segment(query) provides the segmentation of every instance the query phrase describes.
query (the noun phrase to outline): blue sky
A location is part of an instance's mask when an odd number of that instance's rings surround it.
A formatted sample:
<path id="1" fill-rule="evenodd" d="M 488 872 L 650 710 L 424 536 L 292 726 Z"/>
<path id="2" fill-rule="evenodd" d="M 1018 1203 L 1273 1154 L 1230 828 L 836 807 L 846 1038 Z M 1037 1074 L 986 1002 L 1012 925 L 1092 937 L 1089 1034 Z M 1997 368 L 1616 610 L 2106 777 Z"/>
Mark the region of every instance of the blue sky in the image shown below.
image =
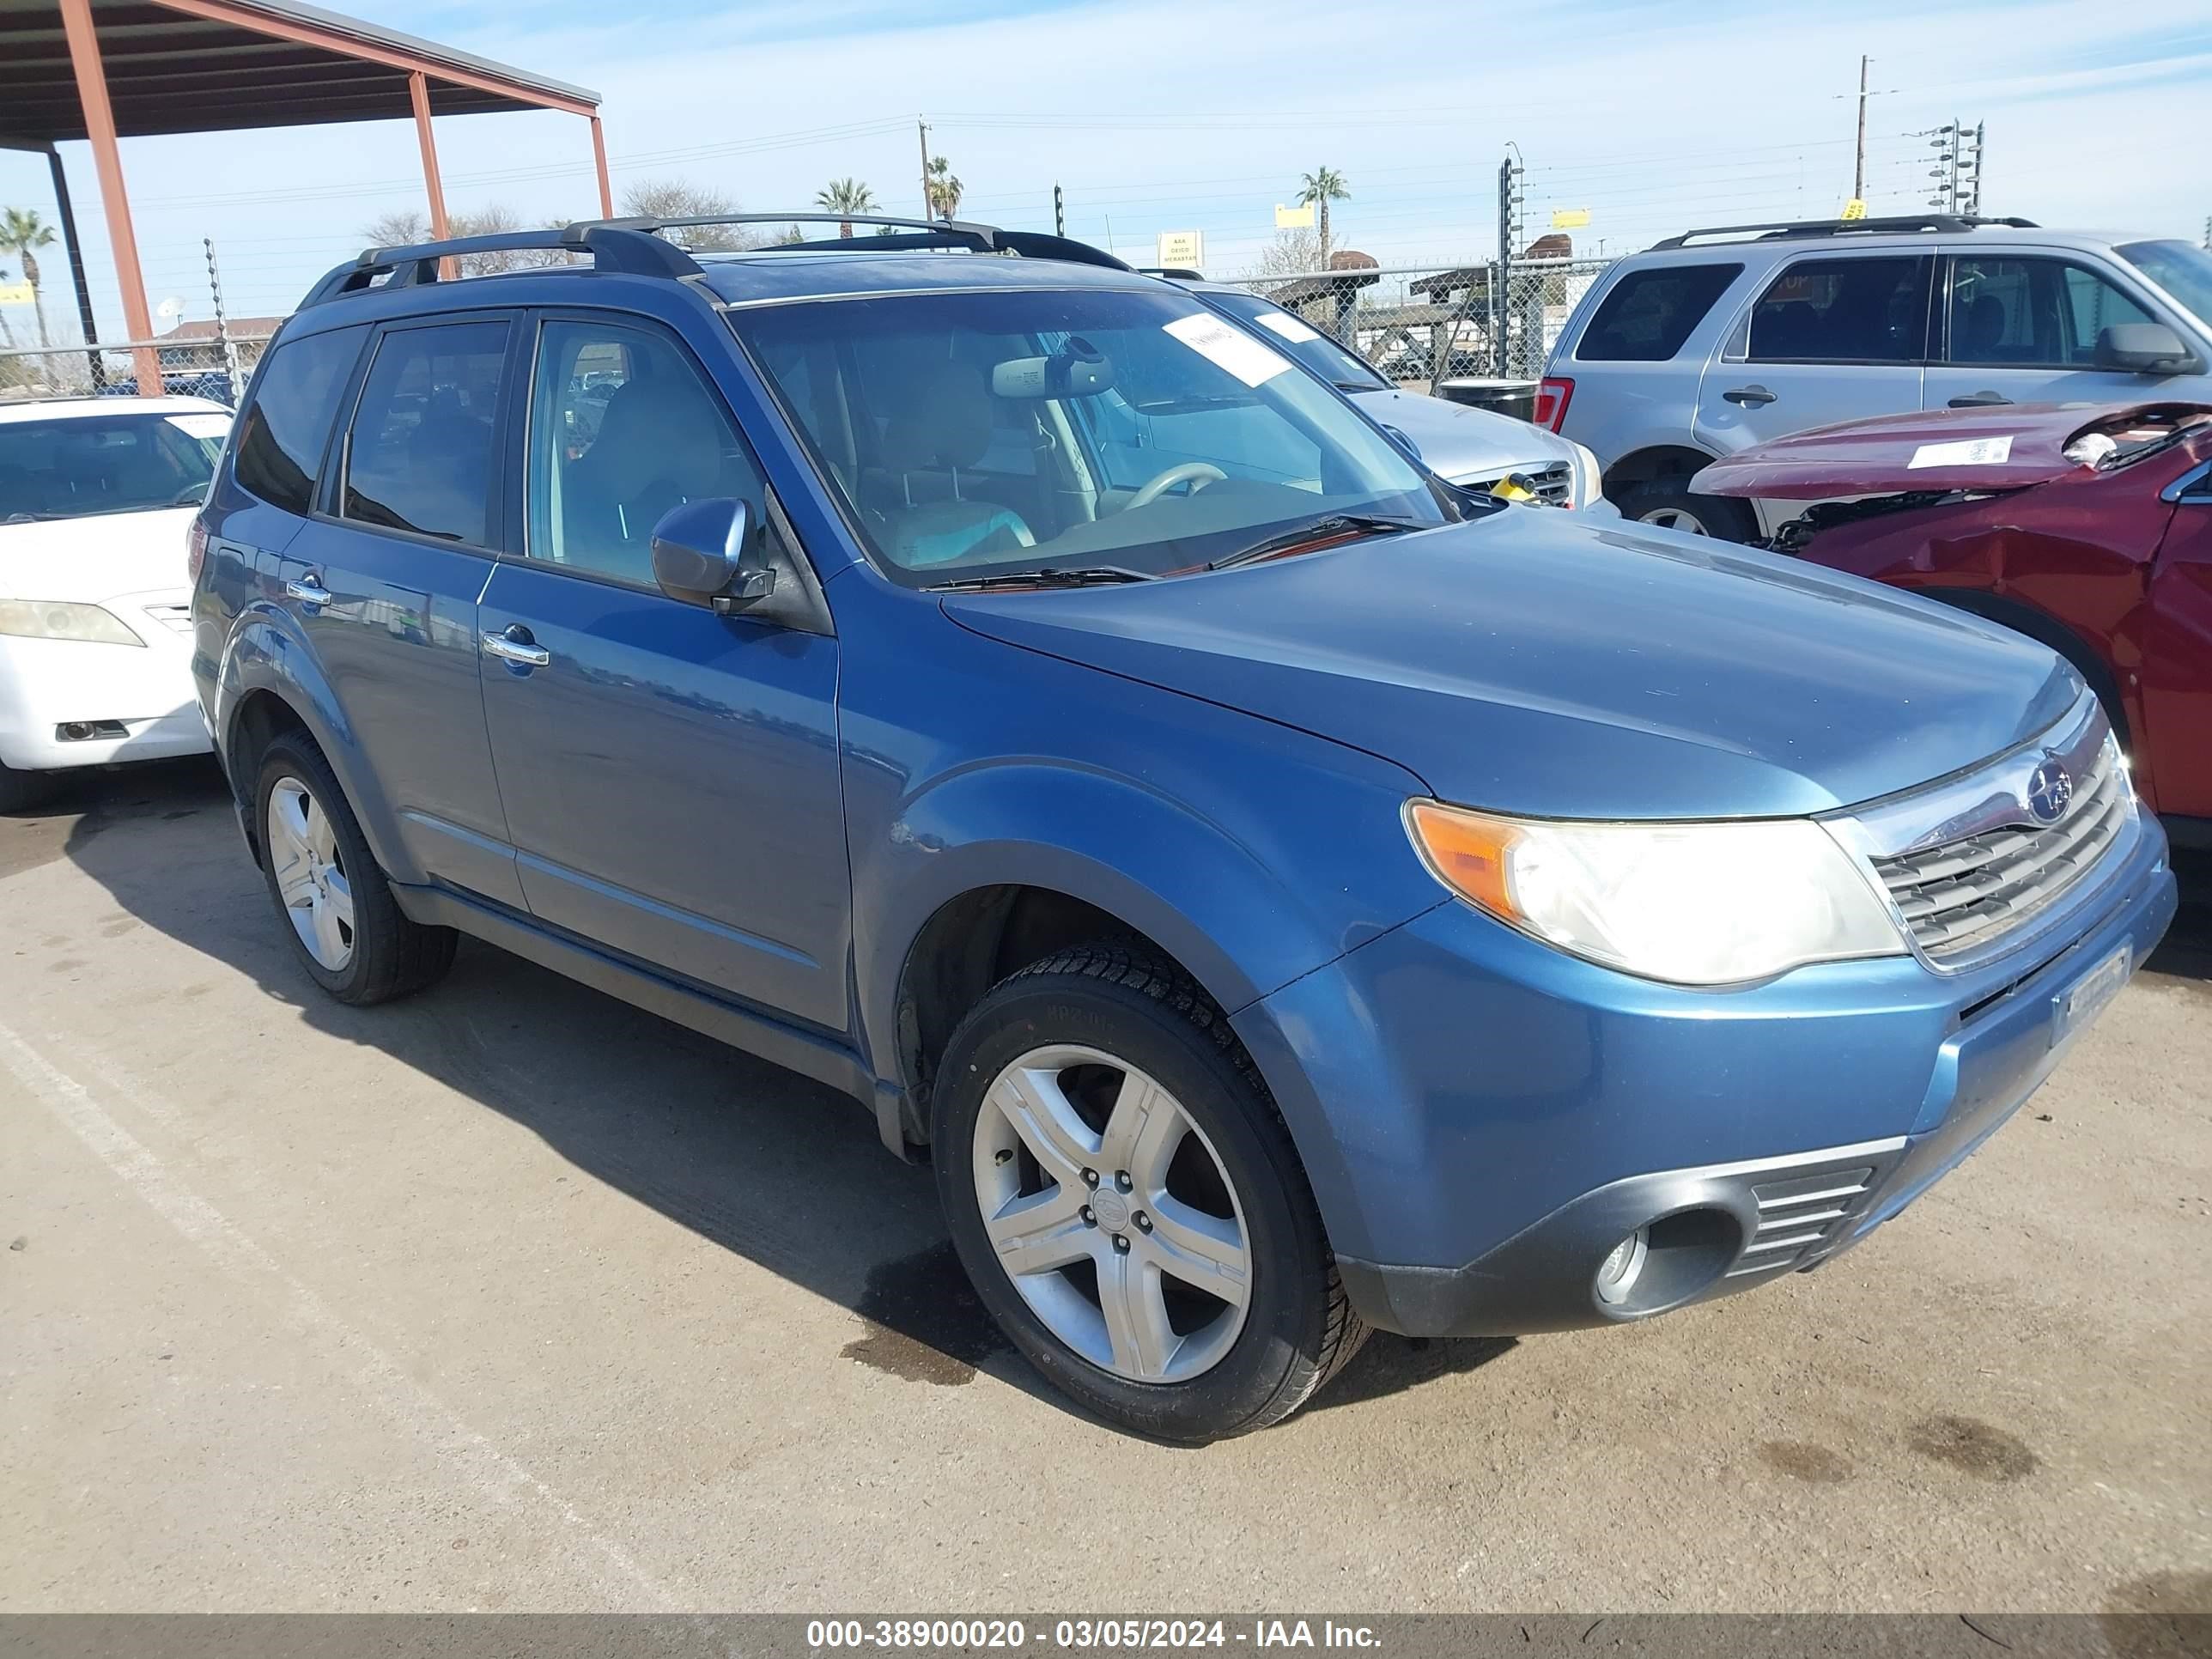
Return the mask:
<path id="1" fill-rule="evenodd" d="M 2212 107 L 2212 3 L 2124 8 L 2100 0 L 1789 6 L 1730 0 L 1549 0 L 1541 8 L 1413 0 L 971 0 L 927 9 L 860 0 L 769 0 L 738 12 L 693 4 L 514 3 L 501 7 L 350 0 L 358 15 L 600 91 L 616 184 L 680 176 L 763 210 L 805 204 L 830 177 L 861 178 L 891 212 L 919 210 L 916 114 L 967 187 L 963 213 L 1015 225 L 1048 226 L 1054 182 L 1066 189 L 1070 232 L 1149 261 L 1158 231 L 1202 228 L 1213 273 L 1237 275 L 1272 237 L 1272 205 L 1292 198 L 1300 173 L 1324 162 L 1347 176 L 1352 198 L 1336 208 L 1337 238 L 1395 266 L 1486 257 L 1495 243 L 1495 175 L 1509 141 L 1526 157 L 1531 234 L 1557 206 L 1591 210 L 1577 246 L 1620 252 L 1692 224 L 1833 213 L 1849 194 L 1857 55 L 1873 53 L 1868 194 L 1875 211 L 1923 205 L 1931 153 L 1916 132 L 1957 116 L 1989 124 L 1986 207 L 2043 221 L 2201 238 L 2212 204 L 2203 115 Z M 202 236 L 214 238 L 234 313 L 283 313 L 318 272 L 357 249 L 370 219 L 422 202 L 412 127 L 399 123 L 126 141 L 125 158 L 151 301 L 176 297 L 188 319 L 209 312 Z M 441 120 L 438 139 L 454 210 L 504 203 L 533 221 L 594 212 L 586 130 L 574 118 L 538 113 Z M 118 317 L 88 151 L 66 148 L 104 329 Z M 0 203 L 52 211 L 42 160 L 0 152 Z"/>

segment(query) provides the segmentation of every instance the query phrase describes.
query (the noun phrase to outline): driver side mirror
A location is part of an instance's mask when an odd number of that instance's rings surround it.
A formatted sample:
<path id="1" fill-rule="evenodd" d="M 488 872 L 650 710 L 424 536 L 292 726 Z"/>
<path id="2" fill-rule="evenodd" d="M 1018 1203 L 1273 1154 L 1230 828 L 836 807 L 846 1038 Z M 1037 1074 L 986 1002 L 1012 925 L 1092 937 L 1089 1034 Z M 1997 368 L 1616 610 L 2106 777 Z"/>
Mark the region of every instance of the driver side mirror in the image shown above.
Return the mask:
<path id="1" fill-rule="evenodd" d="M 2162 322 L 2110 325 L 2099 333 L 2095 351 L 2096 367 L 2114 371 L 2142 374 L 2178 374 L 2195 372 L 2198 366 L 2193 353 L 2174 329 Z"/>
<path id="2" fill-rule="evenodd" d="M 776 572 L 762 559 L 746 557 L 752 531 L 748 504 L 734 498 L 712 498 L 684 503 L 667 512 L 654 526 L 649 550 L 657 585 L 671 597 L 689 603 L 706 605 L 719 613 L 729 614 L 757 605 L 775 592 Z"/>

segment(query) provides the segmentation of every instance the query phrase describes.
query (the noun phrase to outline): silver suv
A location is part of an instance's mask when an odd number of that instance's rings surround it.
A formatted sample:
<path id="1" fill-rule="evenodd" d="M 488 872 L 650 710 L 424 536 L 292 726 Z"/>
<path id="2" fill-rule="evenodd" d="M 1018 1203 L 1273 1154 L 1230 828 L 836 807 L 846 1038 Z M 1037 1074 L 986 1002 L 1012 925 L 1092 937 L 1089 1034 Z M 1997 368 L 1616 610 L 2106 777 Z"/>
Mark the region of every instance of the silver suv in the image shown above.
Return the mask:
<path id="1" fill-rule="evenodd" d="M 2212 254 L 2181 240 L 2042 229 L 2025 220 L 1927 216 L 1746 226 L 1687 232 L 1613 264 L 1578 304 L 1552 351 L 1537 411 L 1539 421 L 1595 450 L 1604 469 L 1604 490 L 1627 517 L 1692 532 L 1747 540 L 1803 508 L 1691 495 L 1687 483 L 1708 462 L 1791 432 L 1871 416 L 1987 404 L 2212 398 Z"/>

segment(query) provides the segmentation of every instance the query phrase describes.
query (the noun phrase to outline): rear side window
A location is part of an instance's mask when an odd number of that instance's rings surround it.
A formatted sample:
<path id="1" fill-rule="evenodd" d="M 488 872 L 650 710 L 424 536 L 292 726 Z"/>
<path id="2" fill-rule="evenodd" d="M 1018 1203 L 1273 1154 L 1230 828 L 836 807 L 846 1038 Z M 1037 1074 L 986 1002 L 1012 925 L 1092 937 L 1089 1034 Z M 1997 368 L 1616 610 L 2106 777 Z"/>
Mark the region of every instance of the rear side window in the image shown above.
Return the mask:
<path id="1" fill-rule="evenodd" d="M 392 331 L 380 343 L 349 429 L 342 514 L 362 523 L 477 546 L 486 544 L 498 404 L 509 327 L 504 321 L 477 321 Z"/>
<path id="2" fill-rule="evenodd" d="M 1910 363 L 1924 359 L 1930 260 L 1915 257 L 1868 257 L 1802 261 L 1787 268 L 1760 297 L 1751 316 L 1748 355 L 1750 361 L 1848 363 Z"/>
<path id="3" fill-rule="evenodd" d="M 280 343 L 263 368 L 252 403 L 242 420 L 238 434 L 234 475 L 238 483 L 264 501 L 299 515 L 308 513 L 314 492 L 315 473 L 333 425 L 338 402 L 368 329 L 364 325 Z"/>
<path id="4" fill-rule="evenodd" d="M 1741 264 L 1659 266 L 1632 271 L 1623 276 L 1603 298 L 1575 354 L 1580 361 L 1661 362 L 1673 358 L 1717 301 L 1742 271 Z"/>

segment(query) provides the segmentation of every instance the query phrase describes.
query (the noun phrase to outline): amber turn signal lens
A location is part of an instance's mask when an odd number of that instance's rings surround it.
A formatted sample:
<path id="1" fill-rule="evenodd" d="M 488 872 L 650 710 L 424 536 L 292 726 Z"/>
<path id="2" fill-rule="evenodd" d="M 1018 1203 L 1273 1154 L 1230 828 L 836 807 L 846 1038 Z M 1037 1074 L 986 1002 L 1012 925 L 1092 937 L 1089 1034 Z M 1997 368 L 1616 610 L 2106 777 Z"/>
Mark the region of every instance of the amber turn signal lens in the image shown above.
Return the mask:
<path id="1" fill-rule="evenodd" d="M 1465 897 L 1501 917 L 1516 916 L 1507 877 L 1507 854 L 1523 833 L 1516 824 L 1433 803 L 1416 801 L 1407 805 L 1408 830 L 1440 879 Z"/>

